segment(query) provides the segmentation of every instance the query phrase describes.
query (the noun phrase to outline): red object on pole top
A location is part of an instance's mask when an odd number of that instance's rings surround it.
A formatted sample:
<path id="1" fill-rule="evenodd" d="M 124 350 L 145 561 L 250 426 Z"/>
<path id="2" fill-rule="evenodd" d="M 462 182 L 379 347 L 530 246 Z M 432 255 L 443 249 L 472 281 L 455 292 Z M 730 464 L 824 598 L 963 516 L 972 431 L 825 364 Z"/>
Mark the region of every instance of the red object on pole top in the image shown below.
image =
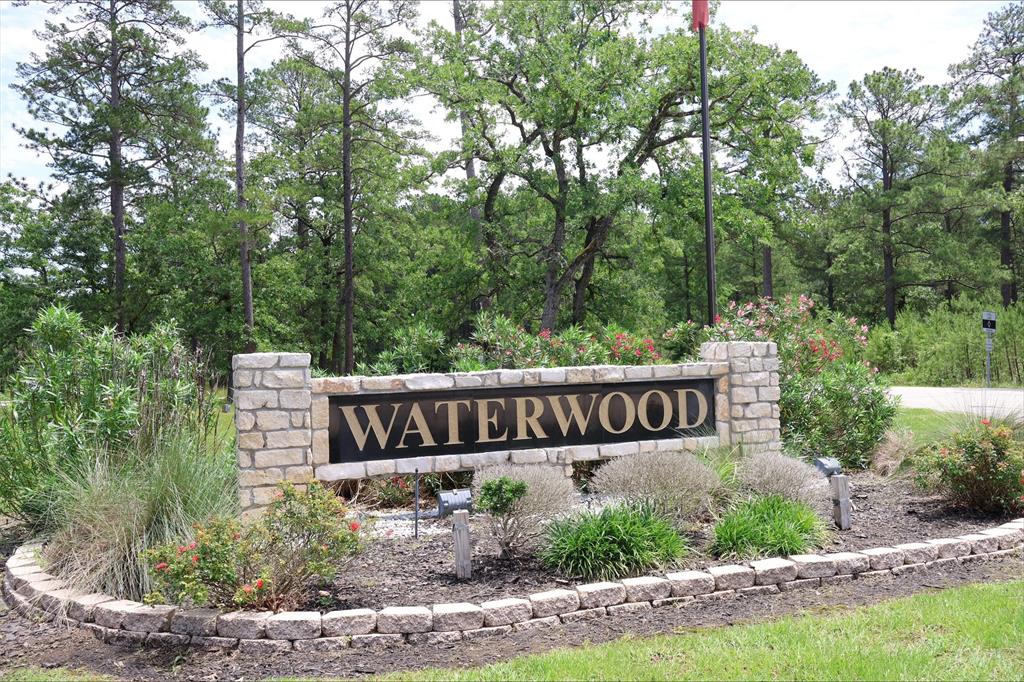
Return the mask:
<path id="1" fill-rule="evenodd" d="M 708 26 L 710 20 L 709 13 L 709 0 L 692 0 L 692 14 L 693 20 L 692 27 L 695 32 L 702 28 Z"/>

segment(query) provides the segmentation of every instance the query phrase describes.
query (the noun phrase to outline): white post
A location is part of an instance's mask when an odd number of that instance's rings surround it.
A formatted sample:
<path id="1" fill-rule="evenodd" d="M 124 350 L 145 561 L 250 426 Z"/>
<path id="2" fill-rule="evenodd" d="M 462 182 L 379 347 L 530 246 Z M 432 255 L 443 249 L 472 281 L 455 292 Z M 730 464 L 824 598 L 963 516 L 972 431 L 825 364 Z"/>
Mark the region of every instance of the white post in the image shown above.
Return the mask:
<path id="1" fill-rule="evenodd" d="M 453 514 L 453 533 L 455 560 L 456 576 L 459 580 L 468 580 L 471 576 L 471 551 L 469 531 L 469 512 L 465 510 L 455 510 Z"/>

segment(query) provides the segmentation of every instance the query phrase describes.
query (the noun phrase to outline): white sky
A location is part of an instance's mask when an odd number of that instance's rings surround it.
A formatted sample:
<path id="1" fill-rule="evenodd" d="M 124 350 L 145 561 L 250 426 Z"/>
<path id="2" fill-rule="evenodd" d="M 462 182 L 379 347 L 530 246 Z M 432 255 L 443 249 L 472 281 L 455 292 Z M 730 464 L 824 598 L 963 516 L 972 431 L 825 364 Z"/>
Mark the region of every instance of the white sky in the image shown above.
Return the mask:
<path id="1" fill-rule="evenodd" d="M 884 66 L 917 69 L 931 84 L 944 82 L 948 65 L 963 59 L 980 32 L 985 16 L 1006 2 L 950 0 L 941 1 L 723 0 L 714 21 L 735 29 L 757 27 L 760 41 L 795 51 L 824 80 L 835 80 L 839 95 L 844 95 L 850 82 Z M 31 121 L 19 96 L 9 88 L 17 63 L 44 49 L 32 32 L 43 27 L 47 8 L 40 3 L 14 8 L 8 0 L 0 0 L 0 176 L 24 177 L 33 183 L 49 178 L 45 159 L 26 149 L 11 124 L 28 125 Z M 211 31 L 192 33 L 187 43 L 208 63 L 207 78 L 234 77 L 234 39 L 232 33 Z M 273 0 L 267 5 L 300 16 L 319 16 L 327 2 L 308 0 Z M 450 0 L 427 0 L 420 5 L 421 22 L 435 20 L 450 27 Z M 280 43 L 261 44 L 250 53 L 249 66 L 267 66 L 279 54 Z M 227 154 L 231 148 L 233 129 L 213 114 L 211 123 L 220 129 L 221 144 Z M 439 126 L 441 116 L 429 116 L 431 131 L 443 139 L 453 137 L 458 128 Z M 187 15 L 198 18 L 201 13 L 197 1 L 179 0 L 175 4 Z M 430 113 L 430 104 L 421 98 L 409 107 L 423 122 Z M 675 16 L 665 28 L 684 22 L 683 16 Z M 680 10 L 689 10 L 689 1 L 682 0 Z"/>

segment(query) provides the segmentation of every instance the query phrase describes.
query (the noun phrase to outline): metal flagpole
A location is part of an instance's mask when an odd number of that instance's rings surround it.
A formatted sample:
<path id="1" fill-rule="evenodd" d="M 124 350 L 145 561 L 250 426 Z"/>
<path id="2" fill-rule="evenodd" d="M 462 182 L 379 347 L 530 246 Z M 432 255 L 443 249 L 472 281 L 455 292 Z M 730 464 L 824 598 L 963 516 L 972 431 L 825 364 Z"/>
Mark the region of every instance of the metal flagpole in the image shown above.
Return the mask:
<path id="1" fill-rule="evenodd" d="M 707 60 L 706 29 L 702 22 L 699 27 L 701 89 L 703 159 L 706 268 L 708 325 L 714 325 L 717 316 L 716 301 L 715 240 L 713 225 L 711 162 L 709 119 L 709 100 L 707 76 Z"/>

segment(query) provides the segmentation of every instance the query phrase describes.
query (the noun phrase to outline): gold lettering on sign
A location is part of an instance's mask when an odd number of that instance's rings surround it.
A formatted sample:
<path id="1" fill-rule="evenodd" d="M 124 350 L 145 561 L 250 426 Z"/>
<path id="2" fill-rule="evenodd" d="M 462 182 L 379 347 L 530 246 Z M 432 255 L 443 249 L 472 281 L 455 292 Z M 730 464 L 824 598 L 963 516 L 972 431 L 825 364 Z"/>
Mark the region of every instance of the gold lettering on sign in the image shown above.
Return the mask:
<path id="1" fill-rule="evenodd" d="M 508 430 L 507 426 L 501 434 L 491 438 L 490 431 L 490 426 L 497 427 L 498 419 L 498 413 L 490 414 L 488 406 L 494 404 L 501 407 L 503 411 L 505 408 L 505 399 L 492 399 L 488 398 L 475 400 L 478 414 L 478 443 L 491 442 L 499 442 L 507 440 Z"/>
<path id="2" fill-rule="evenodd" d="M 452 401 L 444 401 L 435 403 L 435 415 L 441 407 L 446 407 L 447 411 L 448 435 L 448 439 L 444 445 L 455 445 L 464 443 L 460 438 L 458 407 L 464 407 L 469 409 L 471 404 L 469 400 L 456 400 Z"/>
<path id="3" fill-rule="evenodd" d="M 644 428 L 649 431 L 660 431 L 666 428 L 672 420 L 673 414 L 673 408 L 670 397 L 662 391 L 658 390 L 650 390 L 641 395 L 638 401 L 637 410 L 639 421 Z M 654 395 L 657 395 L 663 407 L 662 421 L 659 425 L 653 426 L 649 420 L 648 407 L 649 398 Z"/>
<path id="4" fill-rule="evenodd" d="M 385 430 L 381 419 L 377 412 L 379 404 L 361 406 L 368 420 L 368 428 L 364 429 L 360 424 L 355 412 L 355 406 L 342 406 L 341 409 L 360 451 L 364 449 L 370 429 L 372 431 L 381 449 L 385 449 L 392 428 L 399 409 L 400 403 L 392 403 L 393 411 L 388 425 Z"/>
<path id="5" fill-rule="evenodd" d="M 540 438 L 547 438 L 546 433 L 540 424 L 539 419 L 544 413 L 544 403 L 538 397 L 515 397 L 517 421 L 516 435 L 512 440 L 525 440 L 531 438 L 527 430 L 532 429 L 535 437 Z M 528 410 L 527 405 L 532 406 L 532 410 Z"/>
<path id="6" fill-rule="evenodd" d="M 604 397 L 599 407 L 599 420 L 602 427 L 611 434 L 620 434 L 630 429 L 633 425 L 636 415 L 636 409 L 631 399 L 625 393 L 619 392 L 611 392 Z M 609 411 L 611 400 L 617 396 L 622 400 L 625 408 L 625 419 L 623 425 L 619 430 L 612 427 L 609 417 Z"/>
<path id="7" fill-rule="evenodd" d="M 425 447 L 436 445 L 425 418 L 418 402 L 413 402 L 399 443 L 398 448 L 403 448 L 408 447 L 405 443 L 406 437 L 411 433 L 415 433 L 419 435 L 422 441 L 421 446 Z M 410 424 L 415 421 L 415 428 L 410 430 Z"/>
<path id="8" fill-rule="evenodd" d="M 571 418 L 575 423 L 581 435 L 585 434 L 598 394 L 589 394 L 591 401 L 585 416 L 579 401 L 580 394 L 569 394 L 562 396 L 547 396 L 548 402 L 551 406 L 562 433 L 563 437 L 567 436 L 570 428 L 570 417 L 566 415 L 562 407 L 560 399 L 564 397 L 568 402 L 571 413 Z"/>
<path id="9" fill-rule="evenodd" d="M 678 396 L 678 403 L 679 417 L 678 424 L 679 428 L 692 428 L 701 424 L 705 419 L 708 413 L 708 403 L 704 395 L 700 392 L 694 389 L 675 389 Z M 694 423 L 687 423 L 688 414 L 686 396 L 687 393 L 691 393 L 696 396 L 698 403 L 698 414 Z"/>

